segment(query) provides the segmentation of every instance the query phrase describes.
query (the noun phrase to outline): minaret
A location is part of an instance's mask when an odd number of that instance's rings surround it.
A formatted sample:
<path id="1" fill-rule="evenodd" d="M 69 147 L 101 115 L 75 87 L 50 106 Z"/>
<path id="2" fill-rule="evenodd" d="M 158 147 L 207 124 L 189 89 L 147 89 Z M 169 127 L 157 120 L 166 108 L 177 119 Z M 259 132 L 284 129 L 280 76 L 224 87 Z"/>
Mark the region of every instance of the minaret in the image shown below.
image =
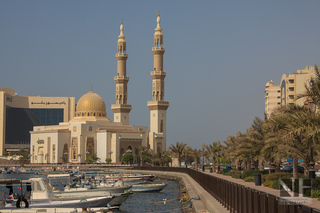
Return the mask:
<path id="1" fill-rule="evenodd" d="M 127 84 L 130 78 L 126 76 L 126 61 L 128 57 L 128 55 L 126 52 L 126 44 L 125 37 L 123 33 L 123 28 L 124 30 L 122 18 L 121 20 L 120 31 L 120 35 L 117 37 L 119 38 L 117 44 L 117 52 L 115 56 L 117 60 L 117 74 L 114 78 L 116 85 L 116 104 L 111 105 L 111 108 L 114 113 L 114 122 L 118 122 L 127 125 L 129 124 L 129 112 L 131 111 L 132 107 L 132 106 L 127 104 Z"/>
<path id="2" fill-rule="evenodd" d="M 169 102 L 164 100 L 164 81 L 166 74 L 163 70 L 163 56 L 165 49 L 163 46 L 163 38 L 162 29 L 160 26 L 160 20 L 161 22 L 159 11 L 158 12 L 157 23 L 157 27 L 155 28 L 154 39 L 154 46 L 152 50 L 154 57 L 154 67 L 152 72 L 151 70 L 152 84 L 152 92 L 153 100 L 148 102 L 148 106 L 150 110 L 150 123 L 149 144 L 151 149 L 156 153 L 162 150 L 166 150 L 166 111 L 169 106 Z"/>

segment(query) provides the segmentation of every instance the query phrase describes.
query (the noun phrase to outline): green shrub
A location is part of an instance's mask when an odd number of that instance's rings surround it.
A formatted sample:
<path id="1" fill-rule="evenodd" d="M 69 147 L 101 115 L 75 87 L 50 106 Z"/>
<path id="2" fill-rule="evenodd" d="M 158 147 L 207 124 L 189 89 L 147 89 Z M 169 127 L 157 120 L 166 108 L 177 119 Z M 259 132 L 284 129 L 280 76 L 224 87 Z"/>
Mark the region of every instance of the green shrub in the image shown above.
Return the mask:
<path id="1" fill-rule="evenodd" d="M 271 186 L 271 188 L 276 189 L 280 189 L 279 184 L 279 180 L 274 180 Z"/>
<path id="2" fill-rule="evenodd" d="M 320 178 L 316 178 L 312 180 L 312 189 L 320 190 Z"/>
<path id="3" fill-rule="evenodd" d="M 246 177 L 253 176 L 256 174 L 265 174 L 266 172 L 264 169 L 263 171 L 257 170 L 244 170 L 241 176 L 242 179 L 245 179 Z"/>
<path id="4" fill-rule="evenodd" d="M 254 182 L 255 181 L 254 176 L 249 176 L 243 179 L 245 180 L 243 181 L 248 182 Z"/>
<path id="5" fill-rule="evenodd" d="M 263 184 L 266 188 L 267 187 L 271 188 L 272 184 L 273 184 L 274 180 L 266 180 L 268 181 L 264 181 Z"/>
<path id="6" fill-rule="evenodd" d="M 268 174 L 263 177 L 266 181 L 271 180 L 278 180 L 280 178 L 289 178 L 293 176 L 293 174 L 291 173 L 278 172 L 276 173 Z"/>

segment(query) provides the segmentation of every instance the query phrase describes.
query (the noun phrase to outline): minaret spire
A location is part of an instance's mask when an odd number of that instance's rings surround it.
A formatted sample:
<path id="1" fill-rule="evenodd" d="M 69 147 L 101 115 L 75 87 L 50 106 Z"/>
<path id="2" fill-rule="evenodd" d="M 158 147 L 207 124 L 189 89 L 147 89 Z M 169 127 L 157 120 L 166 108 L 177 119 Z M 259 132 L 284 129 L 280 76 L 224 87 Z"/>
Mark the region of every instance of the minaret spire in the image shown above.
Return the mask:
<path id="1" fill-rule="evenodd" d="M 151 71 L 152 83 L 152 94 L 153 100 L 148 102 L 148 106 L 150 111 L 150 125 L 149 144 L 151 149 L 156 153 L 162 150 L 166 150 L 166 111 L 169 106 L 169 102 L 164 100 L 164 80 L 166 76 L 166 72 L 163 69 L 163 57 L 165 50 L 163 46 L 163 36 L 162 29 L 160 26 L 161 19 L 160 18 L 160 12 L 158 9 L 157 26 L 155 29 L 154 38 L 154 47 L 152 48 L 152 52 L 154 56 L 154 62 L 153 71 Z"/>
<path id="2" fill-rule="evenodd" d="M 127 104 L 127 84 L 130 78 L 126 76 L 126 61 L 128 57 L 128 55 L 126 52 L 126 45 L 125 36 L 123 32 L 124 28 L 123 23 L 123 19 L 121 19 L 120 31 L 120 35 L 118 37 L 117 48 L 117 52 L 115 56 L 117 60 L 117 76 L 113 77 L 116 83 L 116 104 L 112 105 L 111 108 L 113 110 L 114 114 L 114 122 L 119 122 L 128 125 L 129 123 L 129 111 L 130 113 L 132 106 Z"/>

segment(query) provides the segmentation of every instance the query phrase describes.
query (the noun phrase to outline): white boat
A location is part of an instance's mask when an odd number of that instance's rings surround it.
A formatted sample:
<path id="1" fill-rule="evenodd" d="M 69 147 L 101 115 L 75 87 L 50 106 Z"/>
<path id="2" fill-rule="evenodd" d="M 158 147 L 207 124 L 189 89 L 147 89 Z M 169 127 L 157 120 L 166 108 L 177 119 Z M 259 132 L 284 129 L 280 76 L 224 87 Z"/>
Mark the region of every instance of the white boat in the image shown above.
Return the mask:
<path id="1" fill-rule="evenodd" d="M 152 184 L 143 184 L 133 185 L 131 189 L 129 189 L 133 192 L 149 192 L 160 191 L 167 186 L 166 185 L 165 183 L 161 183 L 157 184 L 158 183 L 154 183 Z"/>
<path id="2" fill-rule="evenodd" d="M 79 208 L 100 207 L 104 207 L 108 205 L 115 196 L 110 195 L 106 196 L 92 197 L 81 197 L 59 198 L 55 198 L 50 186 L 49 185 L 47 180 L 42 178 L 31 178 L 27 181 L 13 180 L 8 180 L 0 181 L 0 184 L 17 183 L 20 181 L 20 184 L 25 183 L 27 186 L 27 190 L 24 196 L 19 196 L 18 200 L 12 199 L 8 200 L 4 208 L 29 208 L 27 207 L 34 208 Z"/>
<path id="3" fill-rule="evenodd" d="M 108 181 L 116 181 L 121 180 L 123 181 L 125 185 L 129 185 L 140 184 L 148 182 L 154 179 L 155 177 L 154 175 L 150 175 L 136 174 L 106 174 L 104 178 Z"/>
<path id="4" fill-rule="evenodd" d="M 118 181 L 115 183 L 105 183 L 89 182 L 85 186 L 85 184 L 76 185 L 69 183 L 65 186 L 64 191 L 61 191 L 52 189 L 53 192 L 55 197 L 77 197 L 81 196 L 85 197 L 100 196 L 107 196 L 111 194 L 116 194 L 123 193 L 127 191 L 131 188 L 131 186 L 125 185 L 122 181 Z M 56 175 L 49 175 L 47 176 L 49 180 L 53 178 L 65 177 L 69 177 L 69 175 L 67 174 L 62 174 L 58 175 L 54 174 Z"/>
<path id="5" fill-rule="evenodd" d="M 108 204 L 112 207 L 115 206 L 119 206 L 124 202 L 126 201 L 129 196 L 133 194 L 132 192 L 127 192 L 119 194 L 114 194 L 114 196 L 117 196 Z"/>

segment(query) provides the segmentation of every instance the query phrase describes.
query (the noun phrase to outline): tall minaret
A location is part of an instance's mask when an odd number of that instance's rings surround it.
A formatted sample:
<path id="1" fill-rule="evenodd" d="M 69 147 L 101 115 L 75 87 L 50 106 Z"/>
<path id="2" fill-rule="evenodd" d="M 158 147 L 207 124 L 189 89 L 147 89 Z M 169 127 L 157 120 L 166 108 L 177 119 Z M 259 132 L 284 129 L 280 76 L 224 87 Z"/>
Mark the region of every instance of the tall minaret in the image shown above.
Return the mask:
<path id="1" fill-rule="evenodd" d="M 152 92 L 153 100 L 148 102 L 148 106 L 150 110 L 150 123 L 149 144 L 151 149 L 156 153 L 162 150 L 166 150 L 166 111 L 169 106 L 169 102 L 164 100 L 164 81 L 166 74 L 163 70 L 163 56 L 165 49 L 163 46 L 163 38 L 162 29 L 160 26 L 160 20 L 161 22 L 159 11 L 158 12 L 157 23 L 157 27 L 155 28 L 154 39 L 154 46 L 152 50 L 154 57 L 154 67 L 152 72 L 151 70 L 152 84 Z"/>
<path id="2" fill-rule="evenodd" d="M 127 104 L 127 84 L 130 78 L 126 76 L 126 61 L 128 57 L 128 55 L 126 52 L 126 44 L 125 37 L 123 33 L 123 28 L 124 30 L 122 18 L 121 20 L 120 31 L 120 35 L 117 37 L 119 38 L 117 44 L 117 52 L 115 56 L 117 60 L 117 74 L 114 78 L 116 85 L 116 104 L 111 105 L 111 108 L 114 113 L 114 122 L 119 122 L 123 124 L 128 125 L 129 123 L 129 112 L 131 111 L 132 107 L 132 106 Z"/>

